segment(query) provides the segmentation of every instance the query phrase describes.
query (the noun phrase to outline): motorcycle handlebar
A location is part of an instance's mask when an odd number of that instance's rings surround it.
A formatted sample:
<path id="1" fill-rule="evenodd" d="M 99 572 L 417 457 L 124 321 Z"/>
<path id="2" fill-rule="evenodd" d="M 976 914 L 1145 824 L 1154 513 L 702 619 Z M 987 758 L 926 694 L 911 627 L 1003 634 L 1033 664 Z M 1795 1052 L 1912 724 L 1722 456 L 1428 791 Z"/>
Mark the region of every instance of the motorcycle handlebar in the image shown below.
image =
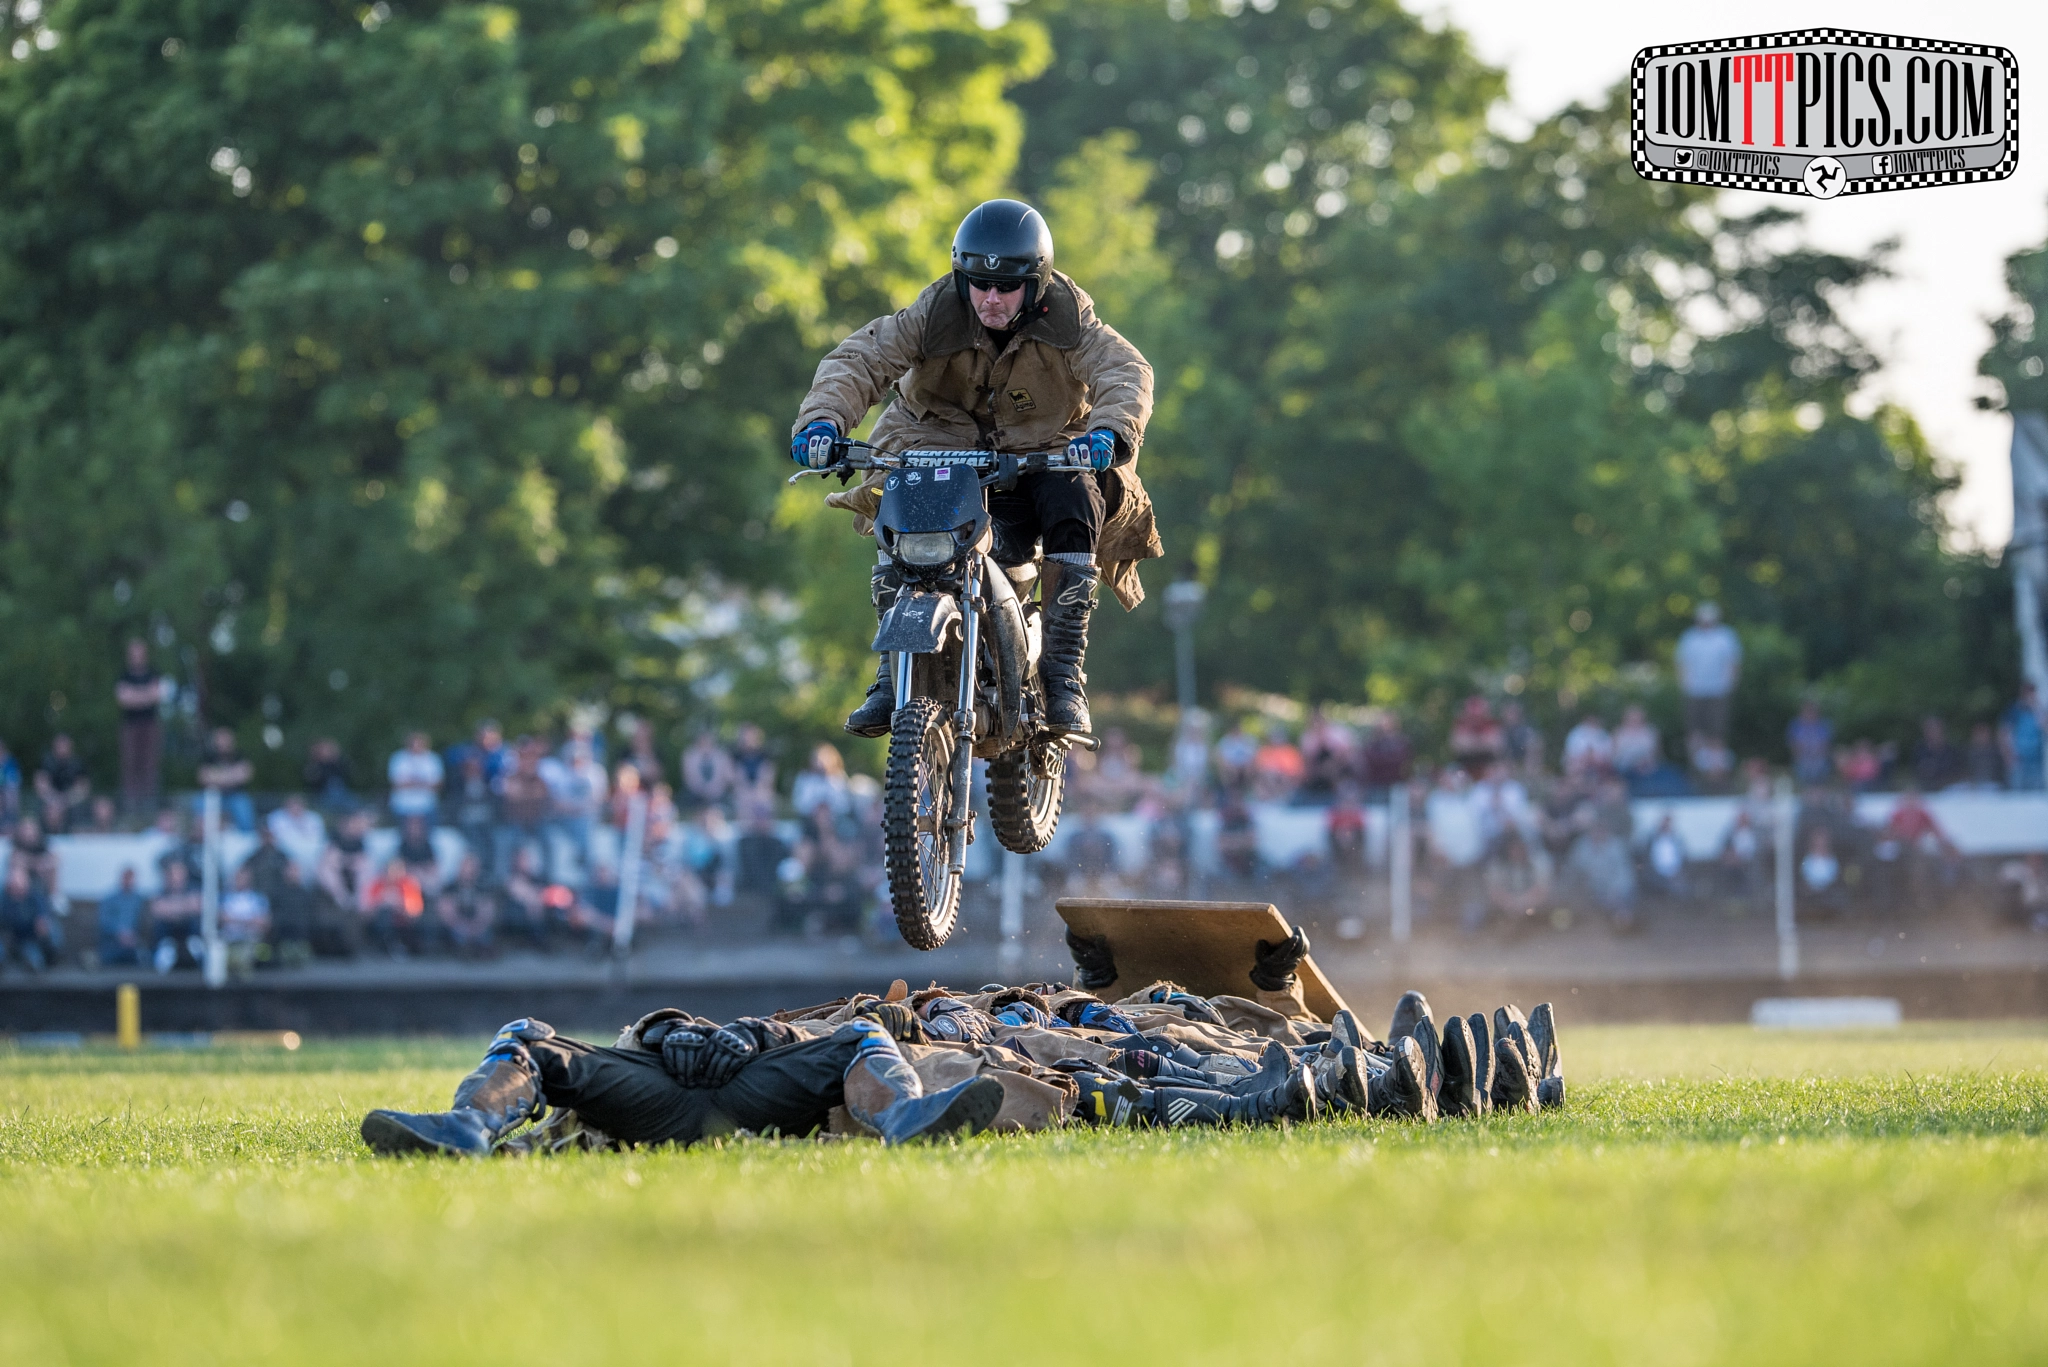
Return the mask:
<path id="1" fill-rule="evenodd" d="M 886 451 L 861 442 L 845 441 L 833 443 L 833 463 L 823 468 L 802 470 L 790 477 L 790 484 L 807 475 L 826 475 L 876 469 L 912 469 L 964 465 L 982 472 L 1001 470 L 1005 461 L 1012 461 L 1017 473 L 1057 470 L 1088 470 L 1093 468 L 1087 457 L 1072 458 L 1064 448 L 1056 451 L 1025 453 L 1003 453 L 986 450 L 921 449 L 898 452 Z"/>

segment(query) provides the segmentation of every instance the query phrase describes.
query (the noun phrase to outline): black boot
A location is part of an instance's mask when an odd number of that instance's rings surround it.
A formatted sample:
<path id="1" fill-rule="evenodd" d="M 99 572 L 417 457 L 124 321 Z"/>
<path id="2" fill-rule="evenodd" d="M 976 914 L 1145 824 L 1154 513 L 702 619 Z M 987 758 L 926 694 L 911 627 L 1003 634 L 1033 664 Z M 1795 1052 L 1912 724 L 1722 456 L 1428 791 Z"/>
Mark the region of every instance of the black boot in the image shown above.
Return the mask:
<path id="1" fill-rule="evenodd" d="M 1296 1065 L 1278 1085 L 1252 1095 L 1240 1096 L 1213 1090 L 1181 1088 L 1153 1088 L 1150 1095 L 1153 1122 L 1162 1126 L 1200 1125 L 1204 1126 L 1265 1125 L 1287 1120 L 1313 1120 L 1321 1113 L 1314 1079 L 1306 1065 Z"/>
<path id="2" fill-rule="evenodd" d="M 1395 1040 L 1390 1049 L 1390 1058 L 1367 1081 L 1367 1112 L 1375 1116 L 1410 1117 L 1427 1122 L 1435 1120 L 1438 1114 L 1435 1100 L 1425 1086 L 1426 1067 L 1420 1046 L 1412 1035 Z"/>
<path id="3" fill-rule="evenodd" d="M 1320 1054 L 1311 1061 L 1310 1067 L 1315 1080 L 1319 1099 L 1332 1112 L 1366 1114 L 1369 1106 L 1369 1087 L 1363 1055 L 1355 1047 L 1339 1046 L 1337 1052 Z"/>
<path id="4" fill-rule="evenodd" d="M 1475 1086 L 1485 1110 L 1490 1110 L 1493 1084 L 1496 1068 L 1493 1039 L 1487 1016 L 1482 1012 L 1474 1012 L 1468 1018 L 1473 1044 L 1473 1057 Z"/>
<path id="5" fill-rule="evenodd" d="M 1534 1060 L 1538 1077 L 1537 1095 L 1540 1106 L 1550 1108 L 1562 1106 L 1565 1095 L 1565 1081 L 1557 1045 L 1554 1008 L 1549 1002 L 1538 1004 L 1530 1014 L 1525 1032 L 1536 1056 Z"/>
<path id="6" fill-rule="evenodd" d="M 487 1157 L 504 1136 L 545 1109 L 537 1069 L 525 1048 L 502 1052 L 496 1048 L 458 1087 L 453 1105 L 448 1112 L 415 1114 L 386 1110 L 371 1111 L 361 1123 L 361 1136 L 369 1147 L 378 1154 L 437 1153 L 468 1157 Z"/>
<path id="7" fill-rule="evenodd" d="M 1515 1025 L 1510 1032 L 1495 1040 L 1496 1070 L 1492 1094 L 1493 1108 L 1498 1111 L 1513 1112 L 1535 1112 L 1538 1108 L 1537 1092 L 1538 1080 L 1524 1047 L 1526 1035 Z"/>
<path id="8" fill-rule="evenodd" d="M 843 728 L 850 734 L 870 739 L 889 733 L 895 708 L 890 656 L 884 653 L 879 660 L 876 678 L 863 701 L 846 720 Z M 876 608 L 878 624 L 895 603 L 902 582 L 900 574 L 892 565 L 877 565 L 871 578 L 871 595 Z"/>
<path id="9" fill-rule="evenodd" d="M 1046 692 L 1045 728 L 1055 734 L 1089 733 L 1090 725 L 1083 666 L 1086 652 L 1089 617 L 1095 607 L 1100 575 L 1098 567 L 1058 563 L 1057 577 L 1048 581 L 1043 620 L 1043 646 L 1038 669 Z"/>
<path id="10" fill-rule="evenodd" d="M 1441 1041 L 1443 1080 L 1439 1095 L 1439 1111 L 1444 1116 L 1463 1116 L 1480 1114 L 1487 1108 L 1478 1089 L 1473 1040 L 1469 1024 L 1464 1018 L 1454 1015 L 1446 1022 Z"/>
<path id="11" fill-rule="evenodd" d="M 1081 1089 L 1073 1111 L 1074 1118 L 1090 1124 L 1113 1127 L 1131 1127 L 1144 1116 L 1147 1090 L 1131 1079 L 1088 1073 L 1078 1073 L 1073 1076 Z"/>
<path id="12" fill-rule="evenodd" d="M 1202 1082 L 1199 1086 L 1212 1086 L 1236 1096 L 1248 1096 L 1262 1093 L 1285 1083 L 1298 1066 L 1291 1052 L 1276 1041 L 1269 1041 L 1263 1051 L 1258 1069 L 1226 1083 Z"/>
<path id="13" fill-rule="evenodd" d="M 1391 1019 L 1387 1039 L 1391 1042 L 1411 1033 L 1419 1022 L 1432 1020 L 1431 1008 L 1422 993 L 1412 990 L 1404 993 L 1398 1002 Z"/>
<path id="14" fill-rule="evenodd" d="M 1441 1095 L 1444 1079 L 1444 1069 L 1441 1042 L 1433 1023 L 1426 1014 L 1412 1029 L 1409 1036 L 1418 1044 L 1424 1063 L 1424 1085 L 1434 1107 Z"/>
<path id="15" fill-rule="evenodd" d="M 935 1093 L 925 1094 L 921 1080 L 884 1029 L 874 1024 L 855 1059 L 844 1074 L 844 1102 L 853 1120 L 873 1131 L 885 1144 L 894 1145 L 921 1139 L 939 1139 L 981 1133 L 993 1124 L 1007 1094 L 999 1081 L 988 1075 L 977 1076 Z"/>

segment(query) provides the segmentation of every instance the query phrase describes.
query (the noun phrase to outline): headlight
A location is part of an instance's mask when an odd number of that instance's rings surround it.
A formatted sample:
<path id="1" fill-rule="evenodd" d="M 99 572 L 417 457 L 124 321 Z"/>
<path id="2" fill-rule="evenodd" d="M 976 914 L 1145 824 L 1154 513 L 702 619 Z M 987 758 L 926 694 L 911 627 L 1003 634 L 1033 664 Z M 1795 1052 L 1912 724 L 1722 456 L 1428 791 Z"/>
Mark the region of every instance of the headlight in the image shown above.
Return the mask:
<path id="1" fill-rule="evenodd" d="M 957 545 L 951 532 L 899 534 L 895 540 L 893 550 L 894 557 L 908 564 L 923 566 L 932 566 L 944 564 L 952 560 L 956 553 Z"/>

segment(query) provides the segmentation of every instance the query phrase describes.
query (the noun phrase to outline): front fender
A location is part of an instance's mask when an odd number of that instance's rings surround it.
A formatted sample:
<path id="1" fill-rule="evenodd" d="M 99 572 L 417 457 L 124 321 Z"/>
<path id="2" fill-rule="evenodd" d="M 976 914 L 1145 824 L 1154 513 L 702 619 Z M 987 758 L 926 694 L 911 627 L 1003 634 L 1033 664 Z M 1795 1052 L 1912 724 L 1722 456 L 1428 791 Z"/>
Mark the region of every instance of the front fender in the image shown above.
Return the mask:
<path id="1" fill-rule="evenodd" d="M 933 653 L 940 649 L 961 613 L 954 596 L 945 593 L 903 591 L 881 622 L 871 648 L 877 652 Z"/>

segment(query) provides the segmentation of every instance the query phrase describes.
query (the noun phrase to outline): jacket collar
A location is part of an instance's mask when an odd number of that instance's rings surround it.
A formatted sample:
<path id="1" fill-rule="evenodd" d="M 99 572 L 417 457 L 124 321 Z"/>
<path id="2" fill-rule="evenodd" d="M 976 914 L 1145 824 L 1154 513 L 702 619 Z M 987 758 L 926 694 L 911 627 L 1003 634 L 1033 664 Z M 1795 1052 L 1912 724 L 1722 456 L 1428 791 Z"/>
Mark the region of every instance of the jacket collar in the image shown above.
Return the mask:
<path id="1" fill-rule="evenodd" d="M 933 305 L 927 320 L 923 350 L 926 357 L 940 357 L 973 348 L 987 332 L 960 295 L 950 275 L 935 283 Z M 1060 349 L 1070 349 L 1080 344 L 1082 332 L 1078 291 L 1071 280 L 1056 271 L 1033 316 L 1016 332 L 1017 341 L 1039 341 Z"/>

